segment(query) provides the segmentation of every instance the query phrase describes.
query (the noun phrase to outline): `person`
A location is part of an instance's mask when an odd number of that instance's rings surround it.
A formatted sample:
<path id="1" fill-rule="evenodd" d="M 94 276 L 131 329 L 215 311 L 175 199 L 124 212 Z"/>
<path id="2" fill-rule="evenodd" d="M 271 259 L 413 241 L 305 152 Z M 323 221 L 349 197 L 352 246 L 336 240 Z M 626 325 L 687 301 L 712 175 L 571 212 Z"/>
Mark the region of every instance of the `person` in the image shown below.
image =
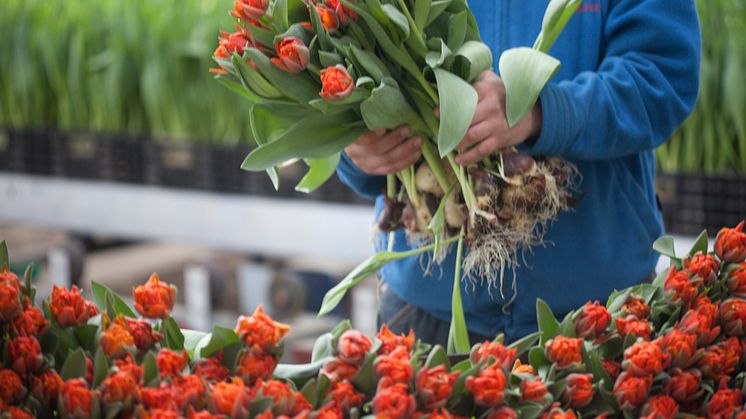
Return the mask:
<path id="1" fill-rule="evenodd" d="M 549 244 L 525 252 L 525 262 L 506 274 L 506 279 L 515 274 L 515 287 L 507 290 L 488 289 L 487 280 L 472 286 L 462 280 L 462 297 L 467 324 L 472 340 L 491 339 L 503 332 L 509 342 L 536 330 L 535 302 L 541 297 L 559 317 L 591 300 L 605 300 L 611 292 L 648 280 L 658 261 L 651 244 L 665 232 L 654 188 L 656 168 L 654 149 L 667 140 L 693 109 L 697 98 L 701 41 L 695 0 L 587 0 L 582 3 L 549 53 L 561 61 L 561 69 L 543 90 L 535 108 L 513 128 L 508 128 L 504 112 L 505 88 L 497 73 L 487 71 L 474 86 L 479 96 L 475 119 L 459 147 L 458 163 L 467 164 L 477 162 L 490 153 L 513 146 L 532 155 L 558 156 L 576 164 L 583 178 L 579 188 L 583 195 L 574 211 L 561 213 L 549 228 L 544 240 Z M 442 274 L 427 274 L 416 256 L 388 264 L 379 272 L 382 279 L 379 319 L 396 332 L 405 332 L 411 327 L 426 342 L 445 344 L 449 330 L 454 252 L 442 263 Z M 358 193 L 376 199 L 377 215 L 383 206 L 384 175 L 398 171 L 419 160 L 422 138 L 411 136 L 407 126 L 388 132 L 368 132 L 347 148 L 337 171 L 342 181 Z M 470 0 L 469 4 L 477 20 L 483 40 L 497 57 L 507 48 L 532 45 L 540 29 L 547 0 Z M 410 248 L 402 231 L 396 231 L 395 251 Z M 386 240 L 378 240 L 376 246 L 380 251 Z"/>

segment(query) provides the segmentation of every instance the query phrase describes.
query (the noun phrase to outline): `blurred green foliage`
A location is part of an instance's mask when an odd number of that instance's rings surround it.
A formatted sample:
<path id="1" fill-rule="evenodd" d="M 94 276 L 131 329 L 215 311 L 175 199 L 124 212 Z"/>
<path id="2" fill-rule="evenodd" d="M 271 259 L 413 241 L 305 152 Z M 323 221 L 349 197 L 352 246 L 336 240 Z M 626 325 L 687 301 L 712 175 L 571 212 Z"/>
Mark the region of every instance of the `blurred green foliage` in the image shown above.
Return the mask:
<path id="1" fill-rule="evenodd" d="M 703 35 L 703 43 L 699 99 L 694 112 L 668 143 L 658 149 L 657 154 L 660 167 L 664 172 L 673 173 L 704 172 L 712 175 L 731 172 L 746 174 L 746 0 L 697 0 Z"/>
<path id="2" fill-rule="evenodd" d="M 157 138 L 206 140 L 223 143 L 251 143 L 251 137 L 245 100 L 214 82 L 208 69 L 215 66 L 210 57 L 217 44 L 218 27 L 230 27 L 229 0 L 1 0 L 0 5 L 0 125 L 18 127 L 39 126 L 73 130 L 143 133 Z"/>

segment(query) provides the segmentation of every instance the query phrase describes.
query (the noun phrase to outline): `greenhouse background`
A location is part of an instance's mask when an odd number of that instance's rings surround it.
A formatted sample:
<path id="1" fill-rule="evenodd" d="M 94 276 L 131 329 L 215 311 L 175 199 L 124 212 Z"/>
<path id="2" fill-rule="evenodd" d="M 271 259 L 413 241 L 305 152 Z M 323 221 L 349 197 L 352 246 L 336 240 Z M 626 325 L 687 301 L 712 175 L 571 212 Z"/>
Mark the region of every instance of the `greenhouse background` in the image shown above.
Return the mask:
<path id="1" fill-rule="evenodd" d="M 309 340 L 335 321 L 314 319 L 324 292 L 369 253 L 368 228 L 373 214 L 370 202 L 355 195 L 335 178 L 311 195 L 300 194 L 292 188 L 303 175 L 297 164 L 281 168 L 279 194 L 263 174 L 237 170 L 254 144 L 243 98 L 217 85 L 208 71 L 219 28 L 230 24 L 223 0 L 128 0 L 5 0 L 0 3 L 0 198 L 0 237 L 5 237 L 20 264 L 36 260 L 40 284 L 104 282 L 123 293 L 155 271 L 184 288 L 177 313 L 181 322 L 196 327 L 233 323 L 237 314 L 263 302 L 277 318 L 296 322 L 298 359 L 304 359 Z M 695 112 L 666 145 L 657 150 L 659 167 L 658 188 L 668 232 L 691 240 L 702 230 L 738 224 L 746 207 L 746 49 L 746 4 L 741 0 L 699 0 L 698 4 L 703 32 L 703 51 L 700 96 Z M 375 283 L 356 291 L 336 314 L 338 318 L 351 316 L 357 328 L 374 330 Z"/>

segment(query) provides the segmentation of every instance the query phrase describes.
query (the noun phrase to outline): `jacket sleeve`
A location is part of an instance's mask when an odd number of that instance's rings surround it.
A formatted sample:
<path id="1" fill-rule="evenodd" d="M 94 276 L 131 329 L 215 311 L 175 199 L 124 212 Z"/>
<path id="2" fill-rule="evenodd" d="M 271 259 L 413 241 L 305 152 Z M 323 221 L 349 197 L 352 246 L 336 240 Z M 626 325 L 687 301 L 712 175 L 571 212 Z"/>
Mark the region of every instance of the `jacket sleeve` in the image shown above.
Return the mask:
<path id="1" fill-rule="evenodd" d="M 542 129 L 539 137 L 521 147 L 527 153 L 558 156 L 573 160 L 597 160 L 614 158 L 655 148 L 667 140 L 694 108 L 698 93 L 701 40 L 695 0 L 611 0 L 602 35 L 602 58 L 595 72 L 582 72 L 573 79 L 546 86 L 540 96 L 543 115 Z"/>
<path id="2" fill-rule="evenodd" d="M 342 156 L 337 168 L 337 173 L 341 181 L 352 189 L 356 193 L 367 198 L 374 199 L 381 193 L 385 185 L 385 176 L 372 176 L 365 173 L 352 162 L 345 152 L 342 152 Z"/>

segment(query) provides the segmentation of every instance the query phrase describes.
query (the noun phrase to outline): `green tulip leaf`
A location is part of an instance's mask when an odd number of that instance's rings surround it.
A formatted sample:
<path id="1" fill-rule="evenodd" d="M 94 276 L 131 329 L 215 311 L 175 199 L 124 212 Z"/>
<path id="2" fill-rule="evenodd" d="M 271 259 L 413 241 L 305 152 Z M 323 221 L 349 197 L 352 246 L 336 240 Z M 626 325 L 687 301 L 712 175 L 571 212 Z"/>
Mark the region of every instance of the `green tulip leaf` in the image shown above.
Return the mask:
<path id="1" fill-rule="evenodd" d="M 203 359 L 209 357 L 228 346 L 239 343 L 240 341 L 239 337 L 234 330 L 222 326 L 214 325 L 207 345 L 201 348 L 200 355 Z"/>
<path id="2" fill-rule="evenodd" d="M 306 161 L 309 166 L 309 170 L 297 185 L 296 184 L 295 190 L 303 193 L 310 193 L 316 190 L 334 175 L 337 166 L 340 160 L 341 155 L 338 153 L 329 157 L 321 159 L 310 159 Z"/>
<path id="3" fill-rule="evenodd" d="M 516 350 L 516 357 L 520 357 L 536 344 L 540 336 L 540 332 L 535 332 L 524 337 L 510 344 L 508 348 Z"/>
<path id="4" fill-rule="evenodd" d="M 147 387 L 156 387 L 160 381 L 160 377 L 155 355 L 151 352 L 148 352 L 145 356 L 143 363 L 143 381 Z"/>
<path id="5" fill-rule="evenodd" d="M 523 47 L 506 50 L 499 59 L 499 69 L 506 91 L 506 114 L 509 126 L 512 127 L 520 121 L 534 106 L 539 96 L 540 92 L 559 68 L 560 62 L 556 59 L 544 53 L 530 48 Z"/>
<path id="6" fill-rule="evenodd" d="M 127 303 L 112 290 L 108 287 L 93 280 L 91 284 L 92 297 L 97 306 L 100 310 L 104 310 L 107 306 L 108 301 L 110 299 L 113 312 L 113 316 L 112 318 L 120 314 L 126 317 L 137 318 L 137 316 Z"/>
<path id="7" fill-rule="evenodd" d="M 458 240 L 454 275 L 453 282 L 451 316 L 451 320 L 448 338 L 448 354 L 465 354 L 470 352 L 470 345 L 468 331 L 466 324 L 461 295 L 461 259 L 463 252 L 464 231 L 462 227 Z"/>
<path id="8" fill-rule="evenodd" d="M 492 53 L 488 46 L 482 42 L 472 41 L 467 41 L 454 53 L 454 57 L 452 71 L 460 77 L 472 83 L 476 81 L 484 71 L 492 69 L 493 61 Z"/>
<path id="9" fill-rule="evenodd" d="M 452 2 L 452 0 L 432 0 L 432 2 L 430 5 L 426 23 L 425 27 L 419 27 L 423 29 L 433 23 L 449 6 Z"/>
<path id="10" fill-rule="evenodd" d="M 443 157 L 455 149 L 465 135 L 473 119 L 478 99 L 477 93 L 471 85 L 459 77 L 443 69 L 437 68 L 433 70 L 436 77 L 440 102 L 440 122 L 437 140 L 440 156 Z"/>
<path id="11" fill-rule="evenodd" d="M 274 99 L 283 97 L 283 94 L 274 86 L 261 74 L 253 67 L 247 64 L 246 59 L 234 53 L 232 60 L 233 65 L 244 84 L 244 87 L 248 90 L 263 98 L 267 98 Z"/>
<path id="12" fill-rule="evenodd" d="M 164 337 L 163 346 L 164 346 L 175 351 L 181 351 L 184 347 L 184 343 L 185 339 L 177 323 L 173 318 L 169 316 L 164 322 L 163 330 L 164 332 Z"/>
<path id="13" fill-rule="evenodd" d="M 370 97 L 361 103 L 360 108 L 361 113 L 366 126 L 370 131 L 374 131 L 382 129 L 394 129 L 402 125 L 409 124 L 414 132 L 425 130 L 424 123 L 412 107 L 404 96 L 396 81 L 390 78 L 384 78 L 380 86 L 374 89 L 371 93 Z"/>
<path id="14" fill-rule="evenodd" d="M 534 49 L 546 53 L 549 51 L 569 20 L 574 14 L 577 8 L 582 2 L 582 0 L 551 0 L 547 8 L 543 19 L 541 31 L 534 45 Z"/>
<path id="15" fill-rule="evenodd" d="M 541 333 L 539 346 L 543 348 L 547 341 L 555 336 L 560 324 L 555 317 L 550 307 L 541 299 L 537 299 L 536 305 L 537 321 L 539 332 Z"/>
<path id="16" fill-rule="evenodd" d="M 465 40 L 467 29 L 467 11 L 461 11 L 461 12 L 454 14 L 449 17 L 447 46 L 452 50 L 457 50 L 462 46 Z"/>
<path id="17" fill-rule="evenodd" d="M 395 26 L 401 30 L 404 40 L 410 36 L 410 28 L 409 23 L 405 15 L 394 6 L 390 4 L 384 4 L 382 7 L 383 12 L 387 15 L 390 20 Z"/>
<path id="18" fill-rule="evenodd" d="M 368 51 L 362 49 L 352 44 L 350 47 L 353 58 L 366 73 L 378 83 L 379 83 L 386 77 L 390 77 L 391 75 L 386 65 L 378 56 Z"/>
<path id="19" fill-rule="evenodd" d="M 287 97 L 297 102 L 306 103 L 317 97 L 320 89 L 320 82 L 315 82 L 306 73 L 291 74 L 284 71 L 275 66 L 266 55 L 254 48 L 246 48 L 244 58 L 248 57 L 256 65 L 263 76 L 276 88 Z"/>
<path id="20" fill-rule="evenodd" d="M 246 158 L 241 166 L 242 170 L 255 171 L 266 170 L 289 160 L 299 158 L 318 159 L 328 157 L 340 152 L 366 131 L 359 123 L 359 117 L 351 113 L 342 114 L 331 116 L 325 116 L 319 113 L 315 113 L 303 118 L 288 129 L 280 134 L 273 140 L 254 149 Z"/>
<path id="21" fill-rule="evenodd" d="M 106 377 L 109 369 L 109 365 L 105 355 L 102 348 L 99 346 L 95 353 L 94 360 L 94 367 L 93 382 L 92 384 L 93 388 L 97 388 L 100 384 Z"/>
<path id="22" fill-rule="evenodd" d="M 9 263 L 10 263 L 8 250 L 6 241 L 2 240 L 1 242 L 0 240 L 0 272 L 9 268 Z"/>
<path id="23" fill-rule="evenodd" d="M 707 230 L 703 230 L 697 238 L 695 242 L 690 250 L 686 256 L 690 257 L 700 252 L 706 254 L 708 250 L 709 241 L 708 238 Z"/>
<path id="24" fill-rule="evenodd" d="M 86 357 L 82 348 L 77 348 L 68 355 L 60 371 L 61 378 L 65 381 L 76 378 L 85 378 L 87 371 Z"/>
<path id="25" fill-rule="evenodd" d="M 414 7 L 414 19 L 416 26 L 420 31 L 424 30 L 427 25 L 430 11 L 432 4 L 432 0 L 416 0 Z"/>

